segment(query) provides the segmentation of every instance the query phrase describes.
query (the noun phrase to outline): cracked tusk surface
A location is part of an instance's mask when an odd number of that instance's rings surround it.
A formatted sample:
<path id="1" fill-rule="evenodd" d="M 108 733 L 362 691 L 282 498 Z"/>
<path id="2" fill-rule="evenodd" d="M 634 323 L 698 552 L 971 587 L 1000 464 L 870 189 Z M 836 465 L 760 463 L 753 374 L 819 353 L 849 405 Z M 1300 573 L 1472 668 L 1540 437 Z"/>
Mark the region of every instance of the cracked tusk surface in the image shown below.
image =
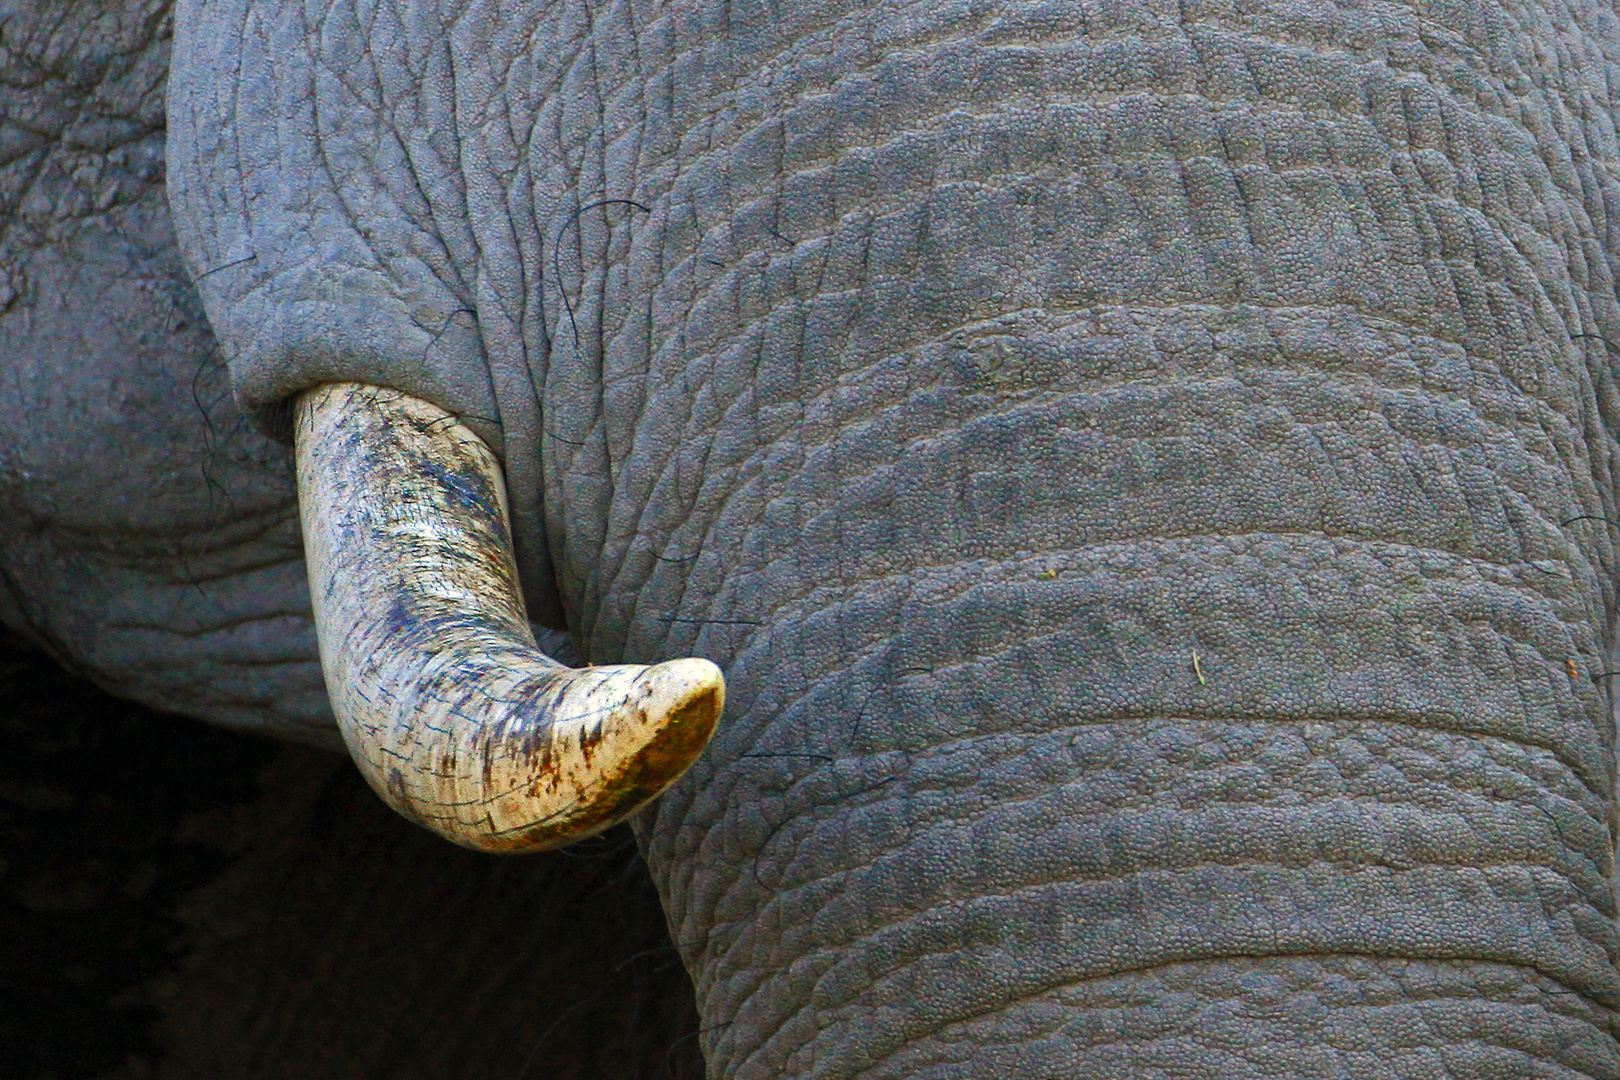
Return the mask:
<path id="1" fill-rule="evenodd" d="M 499 465 L 486 444 L 452 415 L 418 398 L 361 384 L 339 382 L 305 392 L 295 404 L 298 482 L 309 578 L 326 684 L 344 739 L 369 784 L 397 811 L 463 846 L 492 851 L 532 851 L 561 846 L 612 826 L 661 792 L 688 768 L 707 743 L 723 706 L 723 679 L 717 666 L 703 659 L 571 669 L 538 650 L 520 599 Z"/>

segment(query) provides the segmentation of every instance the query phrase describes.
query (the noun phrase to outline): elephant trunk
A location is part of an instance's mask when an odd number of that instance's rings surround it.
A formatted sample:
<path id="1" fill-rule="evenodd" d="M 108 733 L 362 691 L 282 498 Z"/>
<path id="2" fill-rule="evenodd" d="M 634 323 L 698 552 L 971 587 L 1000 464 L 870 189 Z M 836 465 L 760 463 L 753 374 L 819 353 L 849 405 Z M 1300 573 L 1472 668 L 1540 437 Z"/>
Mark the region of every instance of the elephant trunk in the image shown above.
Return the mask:
<path id="1" fill-rule="evenodd" d="M 729 1078 L 1253 1076 L 1617 1076 L 1620 1060 L 1607 1028 L 1616 1003 L 1612 735 L 1605 693 L 1605 538 L 1581 513 L 1582 466 L 1536 436 L 1492 420 L 1485 372 L 1470 402 L 1403 384 L 1390 328 L 1357 314 L 1237 309 L 1143 310 L 1074 321 L 975 327 L 966 340 L 904 354 L 842 392 L 842 424 L 825 423 L 766 495 L 720 511 L 757 514 L 755 526 L 700 523 L 709 535 L 749 535 L 751 546 L 714 560 L 715 587 L 687 587 L 662 624 L 700 631 L 662 644 L 725 656 L 731 709 L 720 743 L 647 821 L 648 855 L 695 973 L 711 1066 Z M 1051 358 L 1037 391 L 1014 397 L 995 381 Z M 1100 376 L 1087 358 L 1114 350 L 1114 369 Z"/>
<path id="2" fill-rule="evenodd" d="M 1607 226 L 1613 189 L 1565 161 L 1551 134 L 1481 103 L 1518 99 L 1545 62 L 1510 29 L 1478 31 L 1521 65 L 1505 75 L 1458 58 L 1462 31 L 1413 12 L 1411 69 L 1377 47 L 1392 31 L 1352 4 L 1263 5 L 1231 10 L 1069 4 L 1075 28 L 1014 26 L 1009 4 L 973 23 L 958 4 L 851 5 L 829 42 L 736 58 L 739 136 L 693 142 L 667 197 L 649 180 L 638 230 L 604 256 L 601 357 L 552 369 L 642 395 L 646 420 L 610 454 L 582 422 L 545 444 L 554 484 L 612 470 L 599 526 L 576 511 L 562 568 L 601 653 L 699 649 L 726 665 L 730 707 L 716 746 L 644 823 L 649 860 L 694 973 L 712 1072 L 732 1079 L 1617 1076 L 1613 722 L 1610 711 L 1616 396 L 1605 342 L 1620 340 Z M 658 283 L 644 307 L 621 281 Z"/>
<path id="3" fill-rule="evenodd" d="M 356 384 L 330 384 L 302 395 L 297 410 L 298 480 L 312 598 L 327 686 L 346 743 L 371 786 L 400 813 L 465 846 L 496 851 L 540 850 L 592 835 L 621 820 L 675 780 L 706 745 L 722 706 L 723 686 L 718 667 L 700 659 L 570 670 L 539 651 L 519 600 L 498 464 L 483 442 L 449 413 L 407 395 Z"/>
<path id="4" fill-rule="evenodd" d="M 1442 1076 L 1446 1077 L 1617 1076 L 1620 1063 L 1606 1029 L 1618 1001 L 1604 747 L 1582 716 L 1593 682 L 1534 621 L 1521 584 L 1460 582 L 1468 571 L 1433 554 L 1369 549 L 1334 537 L 1253 536 L 1123 545 L 971 569 L 954 584 L 924 570 L 800 622 L 779 622 L 730 672 L 735 714 L 720 768 L 676 789 L 648 827 L 653 866 L 694 868 L 663 880 L 696 976 L 712 1067 L 726 1077 Z M 838 641 L 860 660 L 840 673 L 833 656 Z"/>

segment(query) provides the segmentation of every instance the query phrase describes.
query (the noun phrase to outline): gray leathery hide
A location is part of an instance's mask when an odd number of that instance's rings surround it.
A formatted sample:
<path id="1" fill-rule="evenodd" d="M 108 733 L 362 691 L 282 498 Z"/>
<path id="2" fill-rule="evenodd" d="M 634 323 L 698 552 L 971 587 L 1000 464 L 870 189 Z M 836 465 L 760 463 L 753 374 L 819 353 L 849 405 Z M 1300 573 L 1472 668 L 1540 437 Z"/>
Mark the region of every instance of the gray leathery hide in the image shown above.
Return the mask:
<path id="1" fill-rule="evenodd" d="M 88 3 L 0 3 L 0 223 L 0 618 L 82 673 L 127 697 L 170 711 L 329 745 L 336 741 L 316 656 L 298 531 L 290 454 L 244 424 L 206 317 L 178 257 L 164 187 L 164 87 L 170 51 L 168 2 Z"/>

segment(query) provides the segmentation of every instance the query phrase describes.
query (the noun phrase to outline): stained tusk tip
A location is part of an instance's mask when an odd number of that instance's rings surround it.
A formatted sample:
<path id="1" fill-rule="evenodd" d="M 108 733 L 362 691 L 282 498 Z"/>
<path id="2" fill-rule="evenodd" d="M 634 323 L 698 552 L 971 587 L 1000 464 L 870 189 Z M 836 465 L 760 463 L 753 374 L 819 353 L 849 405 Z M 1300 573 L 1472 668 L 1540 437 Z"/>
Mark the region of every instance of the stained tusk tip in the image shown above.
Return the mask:
<path id="1" fill-rule="evenodd" d="M 649 695 L 658 697 L 670 712 L 704 708 L 718 715 L 724 691 L 724 679 L 720 668 L 711 661 L 699 658 L 683 658 L 655 664 L 649 667 L 641 680 Z"/>

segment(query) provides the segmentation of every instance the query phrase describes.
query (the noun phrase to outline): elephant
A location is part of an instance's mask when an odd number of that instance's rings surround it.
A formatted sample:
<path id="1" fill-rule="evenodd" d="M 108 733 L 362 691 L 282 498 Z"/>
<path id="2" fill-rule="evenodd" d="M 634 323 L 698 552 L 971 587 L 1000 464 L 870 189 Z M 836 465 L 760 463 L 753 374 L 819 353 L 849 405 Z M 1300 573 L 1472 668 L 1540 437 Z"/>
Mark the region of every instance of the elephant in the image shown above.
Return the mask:
<path id="1" fill-rule="evenodd" d="M 321 742 L 338 729 L 382 798 L 419 822 L 477 848 L 548 847 L 629 818 L 695 989 L 706 1068 L 726 1078 L 1620 1077 L 1615 921 L 1614 589 L 1620 316 L 1614 92 L 1620 23 L 1606 6 L 1248 0 L 853 3 L 178 0 L 168 45 L 163 4 L 132 4 L 89 36 L 147 43 L 80 82 L 129 95 L 146 121 L 81 136 L 156 156 L 158 56 L 167 61 L 165 194 L 88 177 L 75 183 L 136 223 L 172 215 L 173 249 L 219 352 L 199 394 L 123 371 L 110 395 L 98 342 L 78 334 L 70 286 L 114 244 L 27 241 L 63 314 L 19 320 L 36 355 L 9 396 L 5 618 L 113 688 L 212 720 Z M 121 501 L 186 453 L 225 462 L 244 495 L 138 513 Z M 562 666 L 528 622 L 567 633 L 585 668 Z"/>

